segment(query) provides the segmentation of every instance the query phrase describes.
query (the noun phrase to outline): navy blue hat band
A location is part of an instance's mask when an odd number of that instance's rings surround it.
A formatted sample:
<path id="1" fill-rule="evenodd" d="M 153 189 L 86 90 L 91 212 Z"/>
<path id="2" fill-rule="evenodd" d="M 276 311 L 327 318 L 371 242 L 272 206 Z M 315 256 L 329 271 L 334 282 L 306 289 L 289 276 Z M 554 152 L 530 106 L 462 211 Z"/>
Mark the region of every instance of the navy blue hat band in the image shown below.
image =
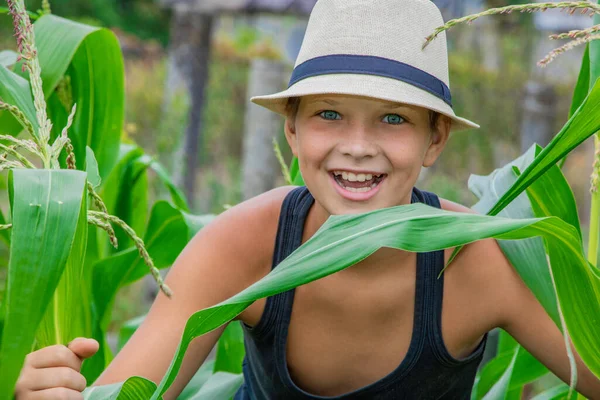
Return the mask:
<path id="1" fill-rule="evenodd" d="M 398 61 L 375 56 L 351 55 L 328 55 L 311 59 L 299 65 L 294 69 L 289 83 L 289 87 L 298 82 L 309 77 L 328 74 L 348 73 L 355 74 L 365 74 L 386 77 L 402 81 L 420 88 L 436 96 L 452 107 L 451 93 L 448 87 L 443 81 L 428 73 L 412 66 Z"/>

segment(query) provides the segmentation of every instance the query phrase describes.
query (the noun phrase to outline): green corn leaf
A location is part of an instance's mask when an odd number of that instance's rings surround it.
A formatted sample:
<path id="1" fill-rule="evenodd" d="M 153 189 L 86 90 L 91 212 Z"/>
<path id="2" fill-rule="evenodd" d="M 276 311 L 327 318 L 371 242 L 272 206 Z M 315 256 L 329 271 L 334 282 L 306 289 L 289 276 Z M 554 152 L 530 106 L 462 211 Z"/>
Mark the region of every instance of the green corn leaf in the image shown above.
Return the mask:
<path id="1" fill-rule="evenodd" d="M 13 388 L 23 364 L 25 355 L 31 351 L 35 333 L 51 299 L 72 251 L 85 191 L 86 176 L 84 172 L 76 171 L 41 170 L 15 170 L 10 172 L 9 181 L 9 190 L 13 223 L 8 282 L 5 301 L 6 311 L 0 351 L 0 399 L 12 399 Z"/>
<path id="2" fill-rule="evenodd" d="M 531 400 L 562 400 L 566 399 L 569 392 L 569 386 L 563 383 L 546 390 L 531 398 Z"/>
<path id="3" fill-rule="evenodd" d="M 195 232 L 191 230 L 184 217 L 182 212 L 165 201 L 160 201 L 155 204 L 152 211 L 144 241 L 147 249 L 157 268 L 165 268 L 173 264 L 173 263 Z M 148 269 L 139 255 L 136 248 L 133 247 L 101 260 L 93 266 L 93 271 L 95 285 L 94 292 L 96 307 L 100 316 L 108 323 L 106 313 L 113 301 L 117 291 L 121 286 L 134 281 L 148 274 Z"/>
<path id="4" fill-rule="evenodd" d="M 148 194 L 148 169 L 153 170 L 169 190 L 174 204 L 185 212 L 189 210 L 184 196 L 172 181 L 160 163 L 144 153 L 138 146 L 121 144 L 119 160 L 102 187 L 101 195 L 109 211 L 126 222 L 138 232 L 143 231 L 147 222 Z M 121 229 L 115 228 L 120 249 L 125 249 L 132 246 L 132 242 Z M 115 253 L 105 237 L 101 242 L 100 246 L 104 249 L 112 249 L 104 254 Z"/>
<path id="5" fill-rule="evenodd" d="M 0 230 L 0 239 L 4 241 L 8 246 L 10 246 L 11 238 L 10 231 L 8 230 Z M 0 210 L 0 224 L 4 224 L 3 225 L 8 223 L 1 209 Z"/>
<path id="6" fill-rule="evenodd" d="M 143 232 L 147 221 L 148 209 L 148 181 L 145 167 L 136 163 L 136 160 L 144 154 L 142 149 L 134 145 L 120 145 L 118 161 L 102 185 L 100 194 L 109 212 L 123 220 L 137 232 Z M 98 239 L 99 255 L 100 257 L 115 253 L 118 251 L 111 246 L 105 234 Z M 126 249 L 133 244 L 124 231 L 118 227 L 114 227 L 120 249 Z"/>
<path id="7" fill-rule="evenodd" d="M 189 213 L 189 208 L 184 195 L 178 187 L 174 183 L 168 173 L 160 163 L 150 156 L 146 154 L 144 154 L 135 161 L 139 164 L 154 171 L 169 191 L 173 202 L 178 208 Z"/>
<path id="8" fill-rule="evenodd" d="M 179 396 L 178 395 L 178 400 L 188 400 L 198 393 L 201 388 L 210 378 L 213 374 L 214 364 L 215 364 L 214 360 L 209 360 L 204 363 L 195 374 Z"/>
<path id="9" fill-rule="evenodd" d="M 497 350 L 497 354 L 501 354 L 506 352 L 511 351 L 519 345 L 517 341 L 505 331 L 499 328 L 498 343 Z"/>
<path id="10" fill-rule="evenodd" d="M 600 80 L 598 80 L 589 94 L 572 117 L 550 143 L 523 172 L 511 189 L 504 194 L 489 212 L 490 215 L 495 215 L 504 208 L 530 185 L 534 181 L 557 162 L 585 140 L 600 130 Z"/>
<path id="11" fill-rule="evenodd" d="M 83 395 L 84 400 L 136 400 L 147 399 L 155 389 L 156 385 L 150 380 L 138 376 L 127 379 L 125 382 L 108 385 L 96 386 L 89 387 L 84 390 Z"/>
<path id="12" fill-rule="evenodd" d="M 595 133 L 600 130 L 600 79 L 598 79 L 591 91 L 574 114 L 548 145 L 523 172 L 512 187 L 488 210 L 487 215 L 496 215 L 506 207 L 530 185 L 550 168 L 557 163 L 576 147 Z M 454 252 L 448 263 L 448 266 L 462 248 L 458 247 Z"/>
<path id="13" fill-rule="evenodd" d="M 490 237 L 505 240 L 522 239 L 542 235 L 549 245 L 552 271 L 567 325 L 572 330 L 577 329 L 588 337 L 582 339 L 582 335 L 573 335 L 573 342 L 583 360 L 595 374 L 600 375 L 600 360 L 596 357 L 600 350 L 600 285 L 600 277 L 592 271 L 593 267 L 586 261 L 577 229 L 556 217 L 517 220 L 471 214 L 449 212 L 418 204 L 383 209 L 359 215 L 332 215 L 315 235 L 288 257 L 274 270 L 263 279 L 231 298 L 215 306 L 199 311 L 189 318 L 174 358 L 166 374 L 152 398 L 156 398 L 167 390 L 172 383 L 180 367 L 183 356 L 193 338 L 215 329 L 233 318 L 258 299 L 270 296 L 319 279 L 348 267 L 367 257 L 382 247 L 391 247 L 413 252 L 424 252 L 447 248 Z"/>
<path id="14" fill-rule="evenodd" d="M 590 82 L 590 65 L 589 45 L 586 46 L 584 53 L 581 67 L 577 82 L 575 88 L 569 114 L 569 118 L 572 116 L 582 103 L 589 91 L 591 87 Z"/>
<path id="15" fill-rule="evenodd" d="M 204 384 L 196 395 L 190 398 L 190 400 L 219 399 L 230 399 L 237 391 L 243 383 L 243 374 L 235 374 L 224 372 L 217 372 Z"/>
<path id="16" fill-rule="evenodd" d="M 161 269 L 171 266 L 184 247 L 195 234 L 214 219 L 215 215 L 200 215 L 200 216 L 189 214 L 174 207 L 169 203 L 165 201 L 160 201 L 155 204 L 147 229 L 145 239 L 149 252 L 156 264 L 157 268 Z M 140 259 L 140 262 L 130 266 L 129 271 L 123 282 L 123 286 L 134 282 L 146 275 L 148 271 L 146 266 L 142 264 Z"/>
<path id="17" fill-rule="evenodd" d="M 482 399 L 485 400 L 506 400 L 508 395 L 510 383 L 512 377 L 515 364 L 520 351 L 521 351 L 521 347 L 519 345 L 510 355 L 510 361 L 503 371 L 501 376 L 486 394 Z M 481 380 L 479 384 L 481 386 Z"/>
<path id="18" fill-rule="evenodd" d="M 480 374 L 481 376 L 477 388 L 477 399 L 484 398 L 492 393 L 496 395 L 508 396 L 508 393 L 517 389 L 528 383 L 533 381 L 549 373 L 548 369 L 523 348 L 517 344 L 513 349 L 499 354 L 484 366 Z M 509 383 L 498 383 L 503 379 Z M 517 348 L 519 349 L 516 357 Z M 510 368 L 511 373 L 508 372 Z"/>
<path id="19" fill-rule="evenodd" d="M 78 169 L 84 169 L 87 145 L 94 150 L 98 163 L 101 176 L 105 179 L 116 161 L 124 116 L 124 70 L 123 61 L 118 40 L 110 30 L 81 24 L 49 14 L 39 18 L 34 24 L 39 60 L 42 71 L 43 90 L 48 103 L 49 114 L 54 124 L 53 137 L 59 134 L 63 127 L 72 104 L 62 104 L 55 91 L 66 75 L 70 80 L 70 90 L 68 95 L 78 108 L 69 136 L 73 142 Z M 3 111 L 0 115 L 0 125 L 4 132 L 15 135 L 21 130 L 12 117 Z M 8 103 L 22 106 L 3 96 L 7 85 L 12 84 L 11 80 L 7 80 L 5 67 L 0 68 L 0 96 Z M 33 110 L 32 100 L 22 110 L 31 121 L 35 121 Z M 28 87 L 21 89 L 20 96 L 32 96 Z M 24 77 L 20 62 L 15 67 L 14 72 Z"/>
<path id="20" fill-rule="evenodd" d="M 498 215 L 514 218 L 521 218 L 555 216 L 559 217 L 576 228 L 581 240 L 581 234 L 574 196 L 561 170 L 555 164 L 529 187 L 526 194 L 522 194 Z M 561 327 L 556 301 L 556 297 L 552 287 L 552 280 L 547 268 L 546 253 L 540 238 L 516 241 L 500 241 L 502 250 L 528 286 L 553 319 L 557 326 Z M 506 166 L 493 172 L 487 179 L 487 186 L 479 185 L 471 189 L 481 200 L 474 208 L 482 213 L 513 185 L 520 173 L 520 169 L 526 169 L 541 151 L 540 146 L 534 145 L 525 154 Z M 502 373 L 509 367 L 513 349 L 519 346 L 504 332 L 500 337 L 502 349 L 498 353 L 509 351 L 510 355 L 505 354 L 491 361 L 482 371 L 478 389 L 479 396 L 485 394 L 493 384 L 503 377 Z M 522 348 L 518 353 L 513 370 L 513 375 L 509 378 L 510 384 L 505 390 L 512 390 L 545 374 L 549 371 Z"/>
<path id="21" fill-rule="evenodd" d="M 87 361 L 90 369 L 99 375 L 104 367 L 111 359 L 110 351 L 104 342 L 103 333 L 110 321 L 112 306 L 119 288 L 127 284 L 135 281 L 148 274 L 148 268 L 140 257 L 137 249 L 133 247 L 99 260 L 90 267 L 93 272 L 92 280 L 94 283 L 93 292 L 95 309 L 97 313 L 98 325 L 94 336 L 100 343 L 100 351 Z M 161 269 L 171 266 L 179 254 L 195 233 L 211 220 L 213 216 L 195 216 L 182 212 L 165 201 L 160 201 L 155 204 L 152 210 L 146 233 L 143 238 L 147 249 L 157 268 Z"/>
<path id="22" fill-rule="evenodd" d="M 145 319 L 146 315 L 141 316 L 137 317 L 126 322 L 122 325 L 119 331 L 118 344 L 118 351 L 120 351 L 133 334 L 142 323 Z"/>
<path id="23" fill-rule="evenodd" d="M 67 262 L 55 292 L 48 304 L 45 315 L 40 324 L 36 336 L 36 349 L 56 344 L 65 344 L 77 337 L 88 337 L 92 335 L 93 329 L 91 301 L 91 271 L 84 264 L 86 248 L 88 227 L 87 218 L 87 196 L 83 195 L 76 233 Z"/>
<path id="24" fill-rule="evenodd" d="M 298 186 L 303 186 L 304 182 L 299 168 L 299 163 L 297 157 L 293 157 L 292 163 L 290 169 L 290 175 L 292 180 L 292 184 Z"/>
<path id="25" fill-rule="evenodd" d="M 242 362 L 245 355 L 243 332 L 241 325 L 242 322 L 232 322 L 226 327 L 217 344 L 217 352 L 214 370 L 214 372 L 228 372 L 238 374 L 242 373 Z"/>
<path id="26" fill-rule="evenodd" d="M 18 56 L 19 55 L 15 52 L 10 50 L 2 50 L 4 51 L 0 51 L 0 66 L 8 67 L 16 63 Z"/>
<path id="27" fill-rule="evenodd" d="M 156 385 L 152 382 L 140 377 L 132 377 L 125 382 L 107 385 L 87 387 L 83 393 L 85 400 L 98 400 L 113 399 L 117 400 L 134 399 L 144 399 L 149 398 L 156 389 Z M 178 400 L 189 400 L 197 397 L 202 388 L 213 376 L 213 372 L 215 361 L 210 359 L 202 365 L 178 397 Z M 121 331 L 129 338 L 141 323 L 144 317 L 139 317 L 127 323 L 128 327 Z M 202 399 L 212 398 L 216 399 L 227 398 L 217 395 L 220 393 L 213 391 L 220 387 L 223 390 L 232 390 L 222 384 L 220 385 L 215 385 L 216 381 L 212 378 L 210 397 L 206 397 L 203 395 Z M 239 387 L 236 382 L 232 382 L 231 387 Z M 212 394 L 216 394 L 217 396 L 213 398 Z"/>
<path id="28" fill-rule="evenodd" d="M 198 216 L 186 213 L 173 206 L 169 203 L 165 201 L 160 201 L 155 204 L 149 221 L 145 238 L 148 250 L 156 264 L 157 268 L 161 269 L 172 265 L 177 257 L 192 237 L 201 229 L 215 218 L 214 215 L 204 215 Z M 140 259 L 140 262 L 130 266 L 129 271 L 123 282 L 124 285 L 134 282 L 146 275 L 148 271 L 146 266 L 142 264 Z"/>
<path id="29" fill-rule="evenodd" d="M 73 143 L 78 169 L 84 169 L 87 145 L 94 150 L 102 179 L 106 177 L 116 161 L 124 117 L 124 68 L 122 56 L 117 38 L 110 30 L 85 25 L 52 15 L 45 15 L 34 24 L 44 87 L 45 95 L 48 99 L 65 75 L 70 76 L 72 100 L 78 108 L 69 136 Z M 57 135 L 62 126 L 55 126 L 53 133 Z M 64 108 L 64 114 L 68 115 L 71 110 Z"/>
<path id="30" fill-rule="evenodd" d="M 99 173 L 98 164 L 93 151 L 88 145 L 86 148 L 86 168 L 87 178 L 94 188 L 100 187 L 101 182 L 101 178 Z"/>
<path id="31" fill-rule="evenodd" d="M 516 241 L 499 241 L 500 246 L 508 259 L 517 270 L 524 281 L 547 311 L 556 324 L 560 326 L 558 311 L 556 304 L 556 297 L 552 285 L 551 277 L 548 269 L 543 240 L 540 237 Z M 533 162 L 541 150 L 539 146 L 533 144 L 528 151 L 518 158 L 505 166 L 494 171 L 488 176 L 471 175 L 468 184 L 470 190 L 481 200 L 473 206 L 474 210 L 485 215 L 511 187 L 515 184 L 517 177 L 513 170 L 513 166 L 523 170 Z M 526 194 L 522 193 L 518 196 L 504 209 L 498 215 L 503 217 L 514 218 L 531 218 L 535 216 Z M 570 191 L 568 184 L 564 181 L 561 189 Z M 555 165 L 551 170 L 559 170 Z M 553 173 L 553 177 L 557 174 Z"/>
<path id="32" fill-rule="evenodd" d="M 117 216 L 123 220 L 137 232 L 143 232 L 148 219 L 149 209 L 149 201 L 148 197 L 149 191 L 148 175 L 146 166 L 138 162 L 137 157 L 127 164 L 123 174 L 113 215 Z M 132 241 L 126 233 L 119 227 L 115 227 L 115 233 L 119 243 L 120 248 L 124 249 L 133 245 Z M 112 251 L 116 251 L 114 248 L 110 247 Z"/>
<path id="33" fill-rule="evenodd" d="M 4 102 L 18 107 L 32 125 L 36 132 L 38 127 L 31 89 L 28 81 L 1 65 L 0 66 L 0 99 Z M 16 134 L 25 128 L 7 111 L 0 111 L 0 133 L 5 134 Z"/>

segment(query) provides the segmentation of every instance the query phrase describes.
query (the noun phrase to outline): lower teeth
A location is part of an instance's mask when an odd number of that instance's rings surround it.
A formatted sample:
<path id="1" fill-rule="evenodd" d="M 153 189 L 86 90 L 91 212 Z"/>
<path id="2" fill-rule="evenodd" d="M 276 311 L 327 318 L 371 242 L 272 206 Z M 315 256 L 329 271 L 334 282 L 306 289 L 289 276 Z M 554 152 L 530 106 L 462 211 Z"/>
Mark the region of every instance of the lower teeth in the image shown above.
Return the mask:
<path id="1" fill-rule="evenodd" d="M 353 192 L 367 192 L 371 190 L 377 186 L 378 185 L 374 183 L 369 187 L 363 187 L 359 188 L 349 187 L 343 186 L 345 190 L 347 190 Z"/>
<path id="2" fill-rule="evenodd" d="M 366 186 L 357 188 L 353 187 L 345 186 L 341 179 L 339 179 L 335 177 L 338 184 L 344 189 L 351 192 L 362 193 L 370 191 L 376 187 L 378 186 L 378 184 L 382 181 L 373 180 L 375 181 L 368 186 Z"/>

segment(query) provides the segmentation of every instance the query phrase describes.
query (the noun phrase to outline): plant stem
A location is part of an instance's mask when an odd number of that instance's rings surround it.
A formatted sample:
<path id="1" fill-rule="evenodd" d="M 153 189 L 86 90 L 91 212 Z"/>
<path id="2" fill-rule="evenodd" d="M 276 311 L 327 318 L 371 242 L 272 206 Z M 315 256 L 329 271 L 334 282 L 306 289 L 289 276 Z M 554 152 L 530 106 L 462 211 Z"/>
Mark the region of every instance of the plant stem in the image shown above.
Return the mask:
<path id="1" fill-rule="evenodd" d="M 153 261 L 146 249 L 143 241 L 127 223 L 115 216 L 103 213 L 103 212 L 88 210 L 88 219 L 91 217 L 113 223 L 119 225 L 133 241 L 139 252 L 149 269 L 153 277 L 161 290 L 167 297 L 171 298 L 172 292 L 168 286 L 164 282 L 158 270 L 155 266 Z"/>
<path id="2" fill-rule="evenodd" d="M 36 168 L 28 159 L 23 156 L 17 151 L 16 150 L 16 145 L 11 146 L 7 146 L 3 144 L 0 144 L 0 149 L 1 149 L 5 151 L 7 155 L 10 155 L 14 157 L 19 161 L 26 167 L 31 169 L 35 169 Z"/>
<path id="3" fill-rule="evenodd" d="M 103 221 L 103 220 L 93 216 L 88 215 L 88 223 L 95 225 L 100 228 L 107 232 L 111 244 L 114 248 L 118 248 L 118 242 L 114 231 L 112 227 L 109 222 Z"/>
<path id="4" fill-rule="evenodd" d="M 48 145 L 52 124 L 48 118 L 46 108 L 46 103 L 43 91 L 41 75 L 41 69 L 35 44 L 35 35 L 33 26 L 25 9 L 23 0 L 7 0 L 9 11 L 13 19 L 18 51 L 20 59 L 24 60 L 23 68 L 29 72 L 30 83 L 34 99 L 34 105 L 39 129 L 36 136 L 42 157 L 44 168 L 50 169 L 51 165 L 51 161 L 48 151 Z"/>
<path id="5" fill-rule="evenodd" d="M 427 37 L 423 47 L 424 48 L 442 32 L 456 25 L 463 23 L 470 23 L 480 17 L 499 14 L 508 14 L 514 11 L 521 12 L 529 12 L 544 11 L 547 9 L 567 9 L 570 14 L 574 13 L 578 8 L 582 14 L 592 14 L 600 13 L 600 5 L 585 1 L 567 1 L 567 2 L 522 4 L 489 9 L 483 12 L 448 21 L 446 24 L 435 29 L 434 33 Z"/>
<path id="6" fill-rule="evenodd" d="M 292 181 L 289 169 L 288 169 L 287 165 L 284 160 L 281 150 L 277 141 L 274 137 L 273 142 L 274 150 L 276 157 L 280 164 L 282 172 L 287 184 L 290 185 L 292 184 Z"/>
<path id="7" fill-rule="evenodd" d="M 599 189 L 600 183 L 600 132 L 595 135 L 595 151 L 593 169 L 591 180 L 591 201 L 590 224 L 589 231 L 588 254 L 588 261 L 600 268 L 597 264 L 598 254 L 598 245 L 600 229 L 600 193 Z"/>
<path id="8" fill-rule="evenodd" d="M 5 103 L 0 100 L 0 110 L 6 110 L 12 114 L 15 119 L 22 124 L 32 137 L 37 139 L 33 126 L 24 114 L 20 111 L 18 107 Z"/>

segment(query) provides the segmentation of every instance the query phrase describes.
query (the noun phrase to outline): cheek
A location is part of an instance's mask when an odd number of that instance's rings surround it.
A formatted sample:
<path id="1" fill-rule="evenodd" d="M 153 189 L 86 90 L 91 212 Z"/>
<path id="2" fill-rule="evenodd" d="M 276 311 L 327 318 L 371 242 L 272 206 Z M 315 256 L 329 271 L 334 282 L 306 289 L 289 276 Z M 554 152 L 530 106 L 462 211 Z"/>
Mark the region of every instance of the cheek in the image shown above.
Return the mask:
<path id="1" fill-rule="evenodd" d="M 323 130 L 307 129 L 305 128 L 297 135 L 298 152 L 300 157 L 305 159 L 303 160 L 310 163 L 323 159 L 328 154 L 329 150 L 333 145 L 333 135 L 329 132 Z"/>
<path id="2" fill-rule="evenodd" d="M 395 168 L 403 169 L 421 168 L 426 149 L 423 142 L 415 137 L 407 137 L 387 142 L 382 148 L 383 148 L 388 158 Z"/>

